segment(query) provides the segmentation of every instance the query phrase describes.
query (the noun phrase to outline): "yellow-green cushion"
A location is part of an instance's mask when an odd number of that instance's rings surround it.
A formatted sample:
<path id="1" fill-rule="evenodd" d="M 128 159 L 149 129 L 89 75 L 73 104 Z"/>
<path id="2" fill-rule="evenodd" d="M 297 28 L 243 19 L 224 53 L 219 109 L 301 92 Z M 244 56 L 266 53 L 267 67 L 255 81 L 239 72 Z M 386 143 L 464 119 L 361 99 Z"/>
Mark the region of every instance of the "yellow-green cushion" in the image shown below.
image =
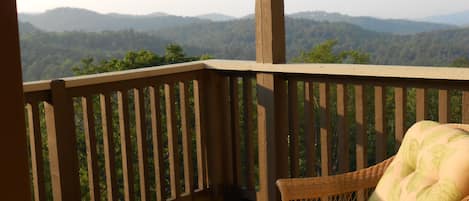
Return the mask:
<path id="1" fill-rule="evenodd" d="M 369 201 L 459 201 L 469 194 L 469 132 L 469 126 L 457 125 L 443 125 L 436 122 L 428 121 L 422 121 L 411 127 L 407 132 L 400 148 L 395 158 L 388 168 L 378 184 L 376 189 Z"/>

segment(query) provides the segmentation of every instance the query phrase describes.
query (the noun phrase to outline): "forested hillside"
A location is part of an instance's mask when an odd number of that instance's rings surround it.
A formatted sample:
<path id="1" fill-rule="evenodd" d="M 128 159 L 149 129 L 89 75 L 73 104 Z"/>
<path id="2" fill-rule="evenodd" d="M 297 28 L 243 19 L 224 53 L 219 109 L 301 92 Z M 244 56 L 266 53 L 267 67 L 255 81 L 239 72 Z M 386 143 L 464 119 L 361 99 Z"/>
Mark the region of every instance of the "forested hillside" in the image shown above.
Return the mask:
<path id="1" fill-rule="evenodd" d="M 97 33 L 75 32 L 52 33 L 39 31 L 28 24 L 21 24 L 21 40 L 24 75 L 25 80 L 46 79 L 72 75 L 70 68 L 86 57 L 92 57 L 98 60 L 123 56 L 125 52 L 133 50 L 148 50 L 161 54 L 167 44 L 173 43 L 180 44 L 188 55 L 197 55 L 208 54 L 221 59 L 237 59 L 252 60 L 255 56 L 255 49 L 254 22 L 251 18 L 234 21 L 187 25 L 146 33 L 134 31 L 110 31 Z M 366 30 L 354 25 L 343 23 L 317 22 L 310 20 L 288 18 L 286 22 L 287 36 L 287 51 L 288 59 L 298 56 L 302 51 L 308 51 L 313 47 L 327 40 L 337 40 L 335 51 L 348 50 L 358 50 L 370 54 L 371 59 L 370 63 L 379 64 L 424 65 L 444 66 L 448 65 L 458 58 L 469 56 L 469 29 L 458 29 L 417 34 L 413 35 L 399 35 L 380 33 Z"/>
<path id="2" fill-rule="evenodd" d="M 415 65 L 447 65 L 457 58 L 464 56 L 469 56 L 469 29 L 458 29 L 417 34 L 405 36 L 372 32 L 350 24 L 342 23 L 316 22 L 315 21 L 289 18 L 286 22 L 287 46 L 287 55 L 289 59 L 298 55 L 302 51 L 307 51 L 318 44 L 330 39 L 338 40 L 337 51 L 342 50 L 354 49 L 369 53 L 371 57 L 371 63 L 380 64 Z M 198 47 L 206 53 L 213 55 L 217 58 L 254 59 L 255 55 L 254 39 L 254 20 L 239 20 L 231 22 L 207 24 L 203 26 L 194 25 L 162 30 L 154 33 L 154 35 L 170 41 L 176 42 L 189 47 Z"/>
<path id="3" fill-rule="evenodd" d="M 324 22 L 343 22 L 353 24 L 361 27 L 365 29 L 380 32 L 400 34 L 413 34 L 423 32 L 456 28 L 456 26 L 440 23 L 420 22 L 408 20 L 394 19 L 378 19 L 378 18 L 362 16 L 358 17 L 350 16 L 337 13 L 330 13 L 319 11 L 315 11 L 311 12 L 303 12 L 295 13 L 288 16 L 292 18 L 303 19 L 307 19 Z"/>
<path id="4" fill-rule="evenodd" d="M 132 31 L 107 32 L 97 33 L 74 32 L 54 33 L 35 31 L 28 24 L 23 24 L 19 30 L 27 30 L 31 32 L 25 32 L 20 35 L 21 41 L 22 60 L 24 80 L 30 81 L 32 80 L 47 79 L 68 76 L 72 75 L 71 68 L 85 58 L 93 58 L 97 61 L 105 59 L 118 58 L 123 57 L 128 51 L 148 50 L 158 54 L 163 54 L 166 46 L 173 42 L 143 33 Z M 196 50 L 198 48 L 188 48 L 195 52 L 204 52 Z"/>

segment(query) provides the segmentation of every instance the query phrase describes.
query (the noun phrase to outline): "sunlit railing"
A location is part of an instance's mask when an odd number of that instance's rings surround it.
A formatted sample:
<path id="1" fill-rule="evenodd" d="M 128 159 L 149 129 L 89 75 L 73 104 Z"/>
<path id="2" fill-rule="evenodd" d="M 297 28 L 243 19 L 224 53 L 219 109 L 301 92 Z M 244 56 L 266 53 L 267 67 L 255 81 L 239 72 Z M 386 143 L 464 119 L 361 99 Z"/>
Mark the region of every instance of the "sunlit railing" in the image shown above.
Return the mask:
<path id="1" fill-rule="evenodd" d="M 77 200 L 206 200 L 241 199 L 256 200 L 256 192 L 275 190 L 275 178 L 319 176 L 331 175 L 363 168 L 381 161 L 395 153 L 407 128 L 416 121 L 428 119 L 444 122 L 469 122 L 469 69 L 389 66 L 314 64 L 258 64 L 246 61 L 211 60 L 111 73 L 24 84 L 34 197 L 35 201 L 52 200 L 72 201 Z"/>

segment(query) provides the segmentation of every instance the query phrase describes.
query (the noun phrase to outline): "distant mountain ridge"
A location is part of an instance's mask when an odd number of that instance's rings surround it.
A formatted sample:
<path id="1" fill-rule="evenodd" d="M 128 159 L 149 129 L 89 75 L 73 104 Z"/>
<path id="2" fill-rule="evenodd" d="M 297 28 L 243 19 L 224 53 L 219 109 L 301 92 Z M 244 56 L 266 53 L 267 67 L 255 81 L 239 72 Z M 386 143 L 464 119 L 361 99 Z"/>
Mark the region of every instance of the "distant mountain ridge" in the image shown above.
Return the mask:
<path id="1" fill-rule="evenodd" d="M 365 29 L 380 32 L 399 34 L 413 34 L 423 32 L 429 32 L 439 30 L 451 29 L 456 28 L 456 26 L 445 24 L 439 23 L 421 22 L 408 20 L 394 19 L 382 19 L 371 17 L 358 17 L 350 16 L 338 13 L 332 13 L 321 11 L 309 11 L 303 12 L 294 13 L 287 16 L 298 19 L 307 19 L 314 20 L 322 22 L 343 22 L 353 24 L 361 27 Z"/>
<path id="2" fill-rule="evenodd" d="M 131 29 L 139 31 L 152 31 L 170 27 L 181 26 L 189 24 L 206 23 L 211 21 L 192 17 L 183 17 L 170 15 L 163 13 L 155 13 L 147 15 L 129 15 L 113 13 L 111 14 L 101 14 L 90 10 L 74 8 L 58 8 L 38 14 L 19 14 L 19 20 L 23 22 L 27 22 L 43 30 L 56 32 L 71 31 L 99 32 L 104 31 L 113 31 Z"/>
<path id="3" fill-rule="evenodd" d="M 229 21 L 234 20 L 238 18 L 231 16 L 218 13 L 208 13 L 210 14 L 206 14 L 195 16 L 195 17 L 200 19 L 209 20 L 216 22 L 218 22 Z"/>
<path id="4" fill-rule="evenodd" d="M 421 20 L 432 22 L 443 23 L 456 25 L 461 26 L 469 26 L 469 10 L 461 12 L 460 12 L 444 15 L 433 16 L 427 17 Z"/>
<path id="5" fill-rule="evenodd" d="M 27 22 L 43 30 L 56 32 L 71 31 L 99 32 L 104 31 L 115 31 L 132 29 L 138 31 L 154 31 L 193 24 L 200 24 L 230 21 L 238 19 L 250 19 L 255 18 L 253 14 L 239 18 L 217 13 L 213 13 L 191 17 L 183 17 L 158 12 L 146 15 L 133 15 L 113 13 L 109 14 L 101 14 L 90 10 L 74 8 L 57 8 L 43 13 L 35 14 L 19 14 L 20 21 Z M 368 30 L 379 32 L 398 34 L 411 34 L 458 28 L 452 25 L 405 20 L 381 19 L 370 17 L 356 17 L 335 13 L 331 13 L 320 11 L 310 11 L 290 14 L 286 16 L 297 19 L 302 19 L 313 20 L 323 22 L 342 22 L 356 25 Z"/>

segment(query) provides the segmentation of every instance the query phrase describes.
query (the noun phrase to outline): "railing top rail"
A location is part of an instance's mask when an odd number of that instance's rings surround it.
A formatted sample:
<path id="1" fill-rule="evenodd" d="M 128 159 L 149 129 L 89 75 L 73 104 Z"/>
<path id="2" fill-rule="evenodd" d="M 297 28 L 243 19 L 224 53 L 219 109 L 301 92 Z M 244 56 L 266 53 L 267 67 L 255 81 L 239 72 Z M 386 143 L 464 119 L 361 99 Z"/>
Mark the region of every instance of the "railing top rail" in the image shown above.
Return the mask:
<path id="1" fill-rule="evenodd" d="M 167 75 L 188 72 L 205 69 L 205 64 L 201 61 L 197 61 L 195 62 L 191 62 L 176 64 L 144 68 L 114 72 L 105 73 L 90 75 L 60 78 L 65 81 L 66 87 L 69 88 L 84 86 L 107 83 L 121 81 L 132 80 L 136 79 Z M 50 86 L 51 80 L 43 80 L 41 81 L 27 82 L 23 84 L 23 89 L 25 93 L 38 91 L 50 90 Z"/>
<path id="2" fill-rule="evenodd" d="M 347 64 L 261 64 L 251 61 L 218 60 L 208 60 L 204 62 L 206 65 L 206 69 L 233 71 L 242 71 L 281 73 L 326 75 L 349 76 L 363 77 L 396 78 L 421 79 L 438 80 L 469 81 L 469 68 L 439 67 L 400 66 L 380 65 L 369 65 Z"/>
<path id="3" fill-rule="evenodd" d="M 24 93 L 33 92 L 49 90 L 50 88 L 50 80 L 41 80 L 43 81 L 39 81 L 27 82 L 23 83 L 23 89 Z"/>
<path id="4" fill-rule="evenodd" d="M 65 78 L 64 79 L 67 88 L 107 83 L 112 82 L 129 80 L 159 76 L 193 71 L 205 69 L 205 64 L 201 61 L 196 62 L 189 62 L 185 63 L 175 64 L 160 66 L 145 68 L 130 70 L 114 72 L 98 74 Z"/>
<path id="5" fill-rule="evenodd" d="M 176 64 L 122 71 L 74 77 L 64 78 L 67 87 L 71 88 L 98 84 L 153 77 L 207 69 L 227 71 L 248 72 L 264 72 L 294 74 L 335 75 L 338 76 L 364 77 L 389 78 L 400 78 L 417 79 L 440 80 L 465 81 L 469 81 L 469 68 L 433 67 L 401 66 L 375 65 L 339 64 L 260 64 L 253 61 L 227 60 L 208 60 L 204 61 L 200 61 Z M 24 93 L 48 90 L 50 89 L 50 80 L 30 82 L 24 83 Z"/>

